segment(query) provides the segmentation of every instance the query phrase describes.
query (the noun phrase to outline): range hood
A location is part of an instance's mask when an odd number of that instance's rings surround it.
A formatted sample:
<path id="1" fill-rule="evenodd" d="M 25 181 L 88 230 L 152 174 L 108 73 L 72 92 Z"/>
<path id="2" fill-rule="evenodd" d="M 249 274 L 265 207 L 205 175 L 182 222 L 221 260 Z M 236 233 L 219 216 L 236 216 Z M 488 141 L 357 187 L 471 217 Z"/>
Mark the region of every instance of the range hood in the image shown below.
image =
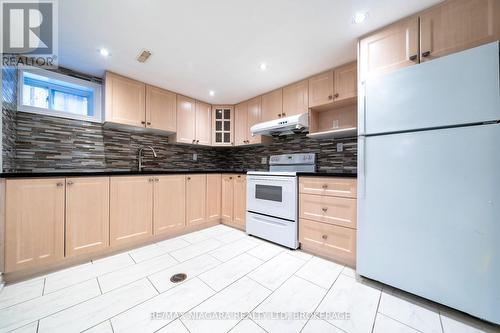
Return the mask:
<path id="1" fill-rule="evenodd" d="M 289 134 L 300 133 L 308 129 L 309 125 L 308 118 L 308 113 L 299 114 L 291 116 L 269 121 L 256 124 L 250 128 L 252 135 L 263 135 L 274 136 L 285 135 Z"/>

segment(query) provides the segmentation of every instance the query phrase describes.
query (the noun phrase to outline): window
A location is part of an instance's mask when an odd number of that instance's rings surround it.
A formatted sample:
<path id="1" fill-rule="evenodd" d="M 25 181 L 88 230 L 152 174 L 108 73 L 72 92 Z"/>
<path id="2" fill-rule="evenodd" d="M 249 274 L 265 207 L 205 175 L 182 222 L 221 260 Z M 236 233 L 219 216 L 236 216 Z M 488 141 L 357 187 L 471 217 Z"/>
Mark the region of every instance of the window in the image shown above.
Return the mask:
<path id="1" fill-rule="evenodd" d="M 101 85 L 96 83 L 41 69 L 36 69 L 32 70 L 21 70 L 19 80 L 19 102 L 18 110 L 21 111 L 74 119 L 84 120 L 96 122 L 102 122 L 101 111 Z"/>

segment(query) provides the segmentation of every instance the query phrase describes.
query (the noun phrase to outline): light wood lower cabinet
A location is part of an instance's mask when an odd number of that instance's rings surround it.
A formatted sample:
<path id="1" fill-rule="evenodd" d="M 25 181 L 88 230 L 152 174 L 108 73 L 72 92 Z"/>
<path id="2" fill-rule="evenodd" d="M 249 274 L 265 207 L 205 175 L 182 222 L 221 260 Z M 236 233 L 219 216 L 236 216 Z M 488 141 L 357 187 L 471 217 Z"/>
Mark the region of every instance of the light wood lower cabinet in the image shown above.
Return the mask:
<path id="1" fill-rule="evenodd" d="M 186 224 L 186 186 L 185 175 L 169 175 L 165 176 L 158 176 L 154 177 L 153 224 L 153 230 L 155 235 L 171 234 L 179 231 L 185 228 Z"/>
<path id="2" fill-rule="evenodd" d="M 239 227 L 244 230 L 246 229 L 246 175 L 236 175 L 234 179 L 234 199 L 233 203 L 234 211 L 234 216 L 233 223 Z"/>
<path id="3" fill-rule="evenodd" d="M 322 177 L 299 177 L 299 240 L 301 248 L 305 250 L 351 266 L 355 266 L 356 260 L 356 239 L 357 217 L 356 180 L 348 178 Z"/>
<path id="4" fill-rule="evenodd" d="M 66 243 L 66 256 L 68 257 L 91 253 L 105 249 L 109 246 L 109 177 L 82 177 L 78 178 L 66 178 L 66 233 L 65 237 Z"/>
<path id="5" fill-rule="evenodd" d="M 112 177 L 110 181 L 110 246 L 118 246 L 143 241 L 152 238 L 153 202 L 153 178 L 148 176 L 122 176 L 118 177 Z"/>
<path id="6" fill-rule="evenodd" d="M 229 174 L 229 175 L 222 175 L 222 209 L 221 213 L 222 219 L 222 223 L 244 230 L 246 229 L 246 175 Z"/>
<path id="7" fill-rule="evenodd" d="M 6 184 L 5 241 L 5 272 L 11 272 L 53 263 L 64 258 L 64 222 L 65 178 L 49 178 L 47 179 L 21 179 L 7 180 Z"/>
<path id="8" fill-rule="evenodd" d="M 207 179 L 206 174 L 195 174 L 186 176 L 186 206 L 187 204 L 186 215 L 187 225 L 194 225 L 204 223 L 206 220 L 206 197 Z"/>
<path id="9" fill-rule="evenodd" d="M 207 174 L 206 205 L 207 205 L 206 212 L 206 220 L 209 221 L 219 220 L 221 217 L 221 190 L 222 174 Z"/>
<path id="10" fill-rule="evenodd" d="M 234 175 L 224 174 L 226 175 L 222 175 L 221 199 L 221 215 L 223 223 L 232 223 L 234 215 L 233 209 L 234 205 Z"/>

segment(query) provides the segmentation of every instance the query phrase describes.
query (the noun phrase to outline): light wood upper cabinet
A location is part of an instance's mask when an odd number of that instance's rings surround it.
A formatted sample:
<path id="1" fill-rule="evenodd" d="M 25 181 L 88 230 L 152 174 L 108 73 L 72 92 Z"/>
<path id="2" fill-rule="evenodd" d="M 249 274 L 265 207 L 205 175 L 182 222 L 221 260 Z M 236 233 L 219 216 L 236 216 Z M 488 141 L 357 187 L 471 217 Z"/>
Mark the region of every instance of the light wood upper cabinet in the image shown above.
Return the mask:
<path id="1" fill-rule="evenodd" d="M 387 73 L 400 68 L 413 65 L 419 63 L 419 58 L 418 17 L 414 16 L 400 21 L 361 39 L 359 43 L 359 69 L 360 73 L 359 77 L 362 82 L 370 76 Z"/>
<path id="2" fill-rule="evenodd" d="M 206 200 L 207 182 L 207 178 L 205 174 L 196 174 L 192 175 L 186 175 L 186 217 L 187 225 L 194 225 L 206 222 Z"/>
<path id="3" fill-rule="evenodd" d="M 308 111 L 308 80 L 304 80 L 283 88 L 283 116 L 290 116 L 298 114 L 307 113 Z"/>
<path id="4" fill-rule="evenodd" d="M 268 121 L 282 117 L 283 110 L 282 97 L 282 89 L 278 89 L 261 96 L 261 121 L 264 122 Z"/>
<path id="5" fill-rule="evenodd" d="M 217 146 L 234 146 L 234 128 L 235 124 L 234 107 L 232 106 L 224 105 L 222 106 L 218 105 L 213 107 L 213 128 L 212 145 Z"/>
<path id="6" fill-rule="evenodd" d="M 64 224 L 65 178 L 50 178 L 46 179 L 24 179 L 6 180 L 6 200 L 5 207 L 6 211 L 5 230 L 5 266 L 7 272 L 38 267 L 59 261 L 64 257 Z"/>
<path id="7" fill-rule="evenodd" d="M 421 61 L 425 61 L 470 48 L 500 39 L 500 1 L 496 0 L 457 0 L 446 2 L 430 9 L 420 15 L 420 43 Z"/>
<path id="8" fill-rule="evenodd" d="M 334 89 L 333 100 L 336 102 L 343 101 L 351 99 L 356 98 L 357 94 L 357 65 L 355 61 L 346 65 L 334 69 Z"/>
<path id="9" fill-rule="evenodd" d="M 247 101 L 247 139 L 249 144 L 255 144 L 262 143 L 265 139 L 262 135 L 252 136 L 250 129 L 254 125 L 262 121 L 261 118 L 261 106 L 262 100 L 261 96 L 259 96 Z"/>
<path id="10" fill-rule="evenodd" d="M 248 103 L 246 102 L 235 105 L 235 125 L 234 142 L 236 146 L 244 145 L 247 144 L 248 138 L 249 129 L 248 124 Z"/>
<path id="11" fill-rule="evenodd" d="M 146 127 L 148 128 L 171 132 L 176 132 L 176 94 L 159 88 L 147 85 L 146 88 Z"/>
<path id="12" fill-rule="evenodd" d="M 177 95 L 177 130 L 174 141 L 181 143 L 185 143 L 194 144 L 196 140 L 196 101 L 190 98 L 181 95 Z"/>
<path id="13" fill-rule="evenodd" d="M 185 175 L 168 175 L 166 176 L 158 176 L 154 177 L 154 198 L 153 221 L 153 229 L 155 235 L 176 233 L 186 227 L 186 190 Z"/>
<path id="14" fill-rule="evenodd" d="M 140 127 L 144 127 L 146 123 L 145 114 L 145 99 L 146 91 L 145 84 L 110 72 L 106 72 L 105 79 L 105 120 L 111 122 Z"/>
<path id="15" fill-rule="evenodd" d="M 120 176 L 118 177 L 111 177 L 110 182 L 110 246 L 117 246 L 134 243 L 148 239 L 152 237 L 153 201 L 153 178 L 146 176 Z"/>
<path id="16" fill-rule="evenodd" d="M 195 129 L 196 144 L 205 145 L 211 145 L 211 126 L 212 118 L 211 105 L 198 101 L 197 100 L 195 105 L 196 113 L 195 120 L 196 124 Z"/>
<path id="17" fill-rule="evenodd" d="M 66 178 L 66 256 L 73 256 L 90 253 L 102 250 L 109 246 L 109 177 L 81 177 L 77 178 Z"/>
<path id="18" fill-rule="evenodd" d="M 333 70 L 331 70 L 311 77 L 308 81 L 309 88 L 308 89 L 308 99 L 309 107 L 314 107 L 333 102 L 333 87 L 334 81 L 333 74 Z"/>
<path id="19" fill-rule="evenodd" d="M 233 210 L 234 204 L 234 175 L 223 174 L 222 176 L 221 199 L 221 215 L 223 222 L 232 222 L 234 214 Z"/>
<path id="20" fill-rule="evenodd" d="M 233 222 L 244 230 L 246 229 L 246 179 L 246 175 L 235 175 L 234 182 L 234 201 L 233 205 L 234 213 L 234 217 Z"/>
<path id="21" fill-rule="evenodd" d="M 219 220 L 221 217 L 221 174 L 207 174 L 207 179 L 206 202 L 207 207 L 206 212 L 206 220 L 208 221 Z"/>

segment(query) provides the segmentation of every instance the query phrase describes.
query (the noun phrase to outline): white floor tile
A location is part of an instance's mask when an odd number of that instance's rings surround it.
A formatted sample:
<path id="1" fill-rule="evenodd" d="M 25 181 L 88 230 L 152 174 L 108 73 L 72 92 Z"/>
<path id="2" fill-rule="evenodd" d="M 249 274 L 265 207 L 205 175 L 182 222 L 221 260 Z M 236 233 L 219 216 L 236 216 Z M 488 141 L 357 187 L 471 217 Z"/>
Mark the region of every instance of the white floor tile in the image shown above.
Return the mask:
<path id="1" fill-rule="evenodd" d="M 489 331 L 485 328 L 486 324 L 479 322 L 479 320 L 471 318 L 463 314 L 451 313 L 441 313 L 441 319 L 444 333 L 484 333 Z M 496 332 L 500 332 L 500 327 L 498 327 Z M 493 332 L 493 330 L 490 331 Z"/>
<path id="2" fill-rule="evenodd" d="M 115 333 L 128 332 L 134 333 L 139 332 L 144 333 L 149 332 L 153 332 L 165 326 L 170 322 L 176 319 L 178 314 L 186 311 L 199 304 L 213 294 L 213 291 L 197 278 L 195 278 L 189 281 L 155 297 L 111 319 Z M 156 318 L 151 317 L 156 314 Z"/>
<path id="3" fill-rule="evenodd" d="M 376 313 L 381 291 L 375 288 L 363 284 L 350 277 L 341 274 L 336 281 L 318 308 L 317 312 L 329 312 L 341 314 L 336 318 L 327 319 L 332 324 L 340 328 L 349 333 L 367 333 L 371 332 Z M 347 319 L 341 315 L 345 313 L 351 316 Z"/>
<path id="4" fill-rule="evenodd" d="M 350 277 L 355 278 L 356 278 L 356 272 L 353 268 L 346 266 L 345 266 L 342 272 L 342 274 L 343 274 Z"/>
<path id="5" fill-rule="evenodd" d="M 307 321 L 307 317 L 299 318 L 294 318 L 293 313 L 308 313 L 312 314 L 328 290 L 326 290 L 298 277 L 293 276 L 288 280 L 260 305 L 254 311 L 255 314 L 264 313 L 270 314 L 277 312 L 290 314 L 290 317 L 285 319 L 255 319 L 255 322 L 265 329 L 268 333 L 283 332 L 291 333 L 300 331 Z"/>
<path id="6" fill-rule="evenodd" d="M 202 255 L 175 265 L 159 272 L 153 274 L 148 277 L 159 292 L 163 292 L 175 286 L 177 286 L 181 283 L 174 283 L 169 280 L 171 276 L 178 273 L 184 273 L 187 275 L 187 279 L 183 283 L 188 280 L 193 278 L 206 271 L 207 271 L 220 264 L 221 262 L 209 255 Z"/>
<path id="7" fill-rule="evenodd" d="M 259 244 L 254 241 L 248 237 L 236 241 L 220 247 L 208 253 L 217 259 L 224 262 L 253 248 Z"/>
<path id="8" fill-rule="evenodd" d="M 155 332 L 158 333 L 190 333 L 181 322 L 180 319 L 178 319 L 170 323 L 165 327 Z"/>
<path id="9" fill-rule="evenodd" d="M 37 333 L 38 323 L 38 321 L 36 321 L 29 324 L 19 328 L 9 332 L 13 333 Z"/>
<path id="10" fill-rule="evenodd" d="M 224 233 L 216 236 L 213 238 L 224 243 L 230 243 L 240 239 L 248 236 L 245 232 L 235 229 L 234 229 L 229 232 Z"/>
<path id="11" fill-rule="evenodd" d="M 306 262 L 285 252 L 276 256 L 265 263 L 253 272 L 249 274 L 249 277 L 264 285 L 266 287 L 272 290 L 277 289 L 281 284 L 298 270 L 298 269 Z"/>
<path id="12" fill-rule="evenodd" d="M 312 319 L 307 322 L 307 323 L 301 332 L 302 333 L 344 333 L 343 331 L 335 327 L 329 323 L 323 320 L 319 319 Z"/>
<path id="13" fill-rule="evenodd" d="M 242 254 L 198 276 L 212 288 L 217 291 L 219 291 L 248 273 L 263 263 L 261 260 L 246 254 Z"/>
<path id="14" fill-rule="evenodd" d="M 233 231 L 236 229 L 220 224 L 206 229 L 201 230 L 201 232 L 202 232 L 210 237 L 216 237 L 221 235 L 227 232 Z"/>
<path id="15" fill-rule="evenodd" d="M 247 252 L 250 254 L 264 261 L 266 261 L 283 252 L 287 250 L 286 248 L 267 242 L 263 242 L 263 243 L 254 248 Z"/>
<path id="16" fill-rule="evenodd" d="M 307 261 L 313 257 L 311 254 L 307 253 L 297 249 L 298 250 L 287 250 L 287 253 L 291 255 L 296 257 L 305 261 Z"/>
<path id="17" fill-rule="evenodd" d="M 404 324 L 422 332 L 437 333 L 442 333 L 441 325 L 438 310 L 426 304 L 418 303 L 412 299 L 410 295 L 406 295 L 401 292 L 391 289 L 391 293 L 384 289 L 381 297 L 378 311 L 383 314 Z"/>
<path id="18" fill-rule="evenodd" d="M 190 243 L 195 244 L 207 239 L 210 238 L 210 235 L 202 232 L 203 231 L 197 231 L 184 235 L 180 236 L 180 238 Z"/>
<path id="19" fill-rule="evenodd" d="M 418 333 L 420 332 L 412 328 L 390 318 L 378 312 L 376 319 L 373 331 L 373 333 Z"/>
<path id="20" fill-rule="evenodd" d="M 169 252 L 179 249 L 183 248 L 191 244 L 185 240 L 179 237 L 175 237 L 177 238 L 173 238 L 162 241 L 156 243 L 156 245 L 162 248 L 164 248 Z"/>
<path id="21" fill-rule="evenodd" d="M 125 268 L 103 275 L 98 278 L 103 294 L 109 291 L 120 287 L 134 281 L 139 280 L 147 276 L 177 264 L 177 261 L 167 254 L 153 258 Z"/>
<path id="22" fill-rule="evenodd" d="M 311 258 L 295 275 L 299 276 L 324 288 L 329 289 L 341 272 L 344 266 L 316 257 Z"/>
<path id="23" fill-rule="evenodd" d="M 215 333 L 219 332 L 224 333 L 228 331 L 242 319 L 243 314 L 252 310 L 272 292 L 247 277 L 244 277 L 207 300 L 180 318 L 191 333 L 196 333 L 211 332 Z M 212 320 L 208 318 L 204 320 L 196 316 L 204 313 L 220 313 L 228 317 L 222 317 L 217 320 Z"/>
<path id="24" fill-rule="evenodd" d="M 0 309 L 20 303 L 37 297 L 41 296 L 43 291 L 44 285 L 44 278 L 36 278 L 30 280 L 17 283 L 5 286 L 0 292 Z"/>
<path id="25" fill-rule="evenodd" d="M 93 279 L 43 296 L 0 310 L 0 333 L 17 328 L 77 304 L 100 295 L 100 291 L 96 279 Z"/>
<path id="26" fill-rule="evenodd" d="M 144 301 L 158 294 L 154 288 L 148 280 L 143 279 L 94 298 L 40 320 L 38 333 L 50 333 L 61 332 L 66 333 L 79 332 L 92 327 L 126 310 L 131 308 Z"/>
<path id="27" fill-rule="evenodd" d="M 241 321 L 229 332 L 232 333 L 266 333 L 263 329 L 250 319 L 246 319 Z"/>
<path id="28" fill-rule="evenodd" d="M 92 279 L 98 276 L 124 268 L 135 264 L 131 257 L 126 253 L 116 255 L 97 260 L 91 263 L 86 264 L 67 269 L 52 273 L 46 276 L 45 290 L 44 293 L 47 294 L 87 280 Z"/>
<path id="29" fill-rule="evenodd" d="M 144 246 L 133 250 L 129 252 L 129 254 L 136 263 L 156 257 L 164 254 L 168 253 L 168 250 L 164 250 L 166 249 L 160 247 L 156 244 L 149 244 L 151 245 Z"/>
<path id="30" fill-rule="evenodd" d="M 173 257 L 180 262 L 188 260 L 202 254 L 207 253 L 223 245 L 223 243 L 217 240 L 209 238 L 209 239 L 204 240 L 175 251 L 169 252 Z"/>
<path id="31" fill-rule="evenodd" d="M 113 333 L 113 328 L 112 330 L 111 324 L 109 320 L 106 321 L 89 329 L 83 332 L 86 333 Z"/>

